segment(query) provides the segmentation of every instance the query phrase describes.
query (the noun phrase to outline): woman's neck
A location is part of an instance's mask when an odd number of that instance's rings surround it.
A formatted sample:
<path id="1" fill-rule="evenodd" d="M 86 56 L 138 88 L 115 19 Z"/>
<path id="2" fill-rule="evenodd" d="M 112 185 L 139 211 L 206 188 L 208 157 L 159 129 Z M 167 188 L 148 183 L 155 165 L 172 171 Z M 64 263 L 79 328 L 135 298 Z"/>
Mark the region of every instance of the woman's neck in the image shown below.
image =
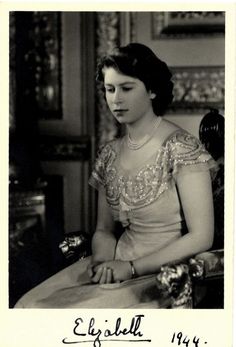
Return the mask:
<path id="1" fill-rule="evenodd" d="M 155 123 L 156 123 L 157 117 L 152 111 L 145 116 L 136 121 L 137 122 L 131 123 L 126 125 L 127 131 L 132 141 L 138 141 L 151 132 Z"/>

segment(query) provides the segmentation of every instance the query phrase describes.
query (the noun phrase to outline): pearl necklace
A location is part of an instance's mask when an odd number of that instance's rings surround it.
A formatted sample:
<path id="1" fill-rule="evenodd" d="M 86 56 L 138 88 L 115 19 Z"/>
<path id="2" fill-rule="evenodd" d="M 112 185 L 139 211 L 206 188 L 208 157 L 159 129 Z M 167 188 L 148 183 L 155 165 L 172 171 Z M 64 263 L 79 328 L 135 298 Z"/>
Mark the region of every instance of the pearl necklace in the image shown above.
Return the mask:
<path id="1" fill-rule="evenodd" d="M 156 130 L 160 125 L 162 118 L 160 117 L 158 117 L 155 122 L 151 133 L 144 136 L 142 140 L 138 143 L 133 142 L 130 137 L 130 135 L 128 132 L 128 139 L 127 144 L 129 149 L 133 150 L 137 150 L 144 146 L 146 143 L 150 141 L 150 140 L 153 136 Z"/>

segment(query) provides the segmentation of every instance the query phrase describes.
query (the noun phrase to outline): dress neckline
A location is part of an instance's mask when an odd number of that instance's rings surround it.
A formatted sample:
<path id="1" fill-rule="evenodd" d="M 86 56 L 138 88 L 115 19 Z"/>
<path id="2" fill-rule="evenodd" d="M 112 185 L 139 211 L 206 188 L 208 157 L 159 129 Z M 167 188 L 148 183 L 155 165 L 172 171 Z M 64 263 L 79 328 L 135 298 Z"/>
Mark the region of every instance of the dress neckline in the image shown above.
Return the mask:
<path id="1" fill-rule="evenodd" d="M 122 163 L 120 153 L 122 145 L 125 139 L 125 136 L 121 139 L 118 150 L 118 155 L 119 167 L 122 172 L 126 172 L 127 173 L 131 172 L 131 171 L 136 173 L 139 170 L 145 167 L 149 161 L 151 161 L 155 156 L 155 163 L 157 158 L 166 145 L 168 141 L 170 141 L 172 137 L 174 137 L 175 134 L 179 132 L 186 132 L 186 131 L 180 128 L 179 128 L 170 133 L 164 140 L 161 145 L 159 149 L 147 158 L 140 164 L 132 168 L 126 168 Z"/>

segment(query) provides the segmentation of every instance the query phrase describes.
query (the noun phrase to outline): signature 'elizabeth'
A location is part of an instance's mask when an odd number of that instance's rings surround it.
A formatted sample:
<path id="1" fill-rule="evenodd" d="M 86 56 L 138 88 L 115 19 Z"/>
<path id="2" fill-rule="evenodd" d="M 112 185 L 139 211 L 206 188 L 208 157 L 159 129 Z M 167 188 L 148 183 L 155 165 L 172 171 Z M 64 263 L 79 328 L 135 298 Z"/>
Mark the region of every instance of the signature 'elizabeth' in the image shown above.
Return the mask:
<path id="1" fill-rule="evenodd" d="M 136 339 L 126 339 L 122 341 L 137 342 L 151 342 L 151 339 L 139 339 L 144 336 L 141 330 L 141 326 L 142 318 L 144 318 L 144 314 L 137 314 L 132 318 L 130 323 L 128 327 L 122 327 L 122 321 L 121 317 L 118 317 L 115 322 L 113 329 L 109 328 L 102 329 L 97 327 L 96 319 L 92 317 L 89 321 L 88 326 L 81 317 L 77 318 L 75 321 L 75 326 L 73 330 L 73 334 L 78 337 L 94 337 L 94 340 L 86 339 L 74 340 L 74 341 L 67 339 L 69 338 L 65 338 L 61 341 L 65 344 L 72 344 L 89 342 L 93 342 L 93 347 L 100 347 L 102 341 L 121 341 L 123 340 L 116 337 L 126 336 L 130 337 L 134 337 Z M 109 320 L 105 320 L 106 325 Z"/>

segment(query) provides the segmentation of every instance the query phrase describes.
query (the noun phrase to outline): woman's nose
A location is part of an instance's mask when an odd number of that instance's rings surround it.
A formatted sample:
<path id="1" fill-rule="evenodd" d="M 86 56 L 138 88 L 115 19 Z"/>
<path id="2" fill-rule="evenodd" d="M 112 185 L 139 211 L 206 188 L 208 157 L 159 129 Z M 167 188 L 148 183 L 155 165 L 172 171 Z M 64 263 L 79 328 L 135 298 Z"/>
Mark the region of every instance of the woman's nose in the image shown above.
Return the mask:
<path id="1" fill-rule="evenodd" d="M 117 90 L 116 90 L 113 95 L 113 103 L 121 103 L 122 101 L 122 95 L 121 91 Z"/>

